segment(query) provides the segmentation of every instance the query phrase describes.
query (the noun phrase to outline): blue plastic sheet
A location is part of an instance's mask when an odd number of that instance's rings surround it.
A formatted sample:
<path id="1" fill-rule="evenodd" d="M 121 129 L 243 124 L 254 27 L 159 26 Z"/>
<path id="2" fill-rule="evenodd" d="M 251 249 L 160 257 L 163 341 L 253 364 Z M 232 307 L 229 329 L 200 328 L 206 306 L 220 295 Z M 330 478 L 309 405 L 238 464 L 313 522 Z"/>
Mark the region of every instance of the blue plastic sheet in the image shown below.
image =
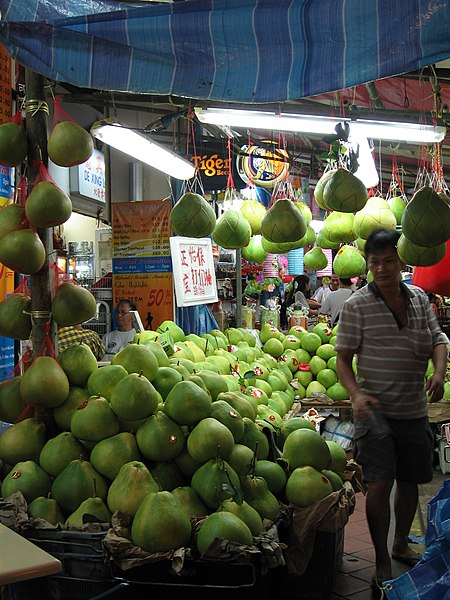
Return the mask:
<path id="1" fill-rule="evenodd" d="M 199 335 L 203 333 L 208 333 L 211 329 L 215 329 L 219 328 L 218 324 L 211 311 L 207 305 L 198 305 L 190 307 L 177 307 L 176 322 L 178 326 L 182 328 L 185 334 L 193 333 Z"/>

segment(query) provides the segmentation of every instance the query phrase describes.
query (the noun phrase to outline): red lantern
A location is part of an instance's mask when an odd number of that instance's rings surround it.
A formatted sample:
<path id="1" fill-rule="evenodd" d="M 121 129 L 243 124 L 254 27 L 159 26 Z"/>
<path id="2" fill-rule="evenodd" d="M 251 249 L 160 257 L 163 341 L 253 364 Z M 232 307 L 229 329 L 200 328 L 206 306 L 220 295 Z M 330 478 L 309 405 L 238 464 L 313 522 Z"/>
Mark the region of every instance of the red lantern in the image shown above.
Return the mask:
<path id="1" fill-rule="evenodd" d="M 434 293 L 445 296 L 450 296 L 450 240 L 447 240 L 446 245 L 446 253 L 442 259 L 437 263 L 428 267 L 416 266 L 413 272 L 412 283 L 420 287 L 427 292 Z"/>

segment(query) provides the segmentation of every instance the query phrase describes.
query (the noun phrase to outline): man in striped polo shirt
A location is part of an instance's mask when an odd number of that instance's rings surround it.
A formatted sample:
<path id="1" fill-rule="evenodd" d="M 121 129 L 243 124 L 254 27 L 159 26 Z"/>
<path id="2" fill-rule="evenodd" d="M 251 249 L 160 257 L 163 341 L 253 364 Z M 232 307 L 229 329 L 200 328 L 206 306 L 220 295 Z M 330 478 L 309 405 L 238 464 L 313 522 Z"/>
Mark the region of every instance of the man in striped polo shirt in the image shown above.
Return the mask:
<path id="1" fill-rule="evenodd" d="M 373 282 L 354 293 L 343 306 L 340 316 L 336 345 L 338 374 L 352 401 L 355 426 L 354 444 L 355 458 L 362 467 L 364 479 L 367 485 L 366 514 L 376 556 L 376 571 L 372 580 L 372 587 L 380 588 L 383 581 L 392 578 L 391 556 L 388 550 L 387 543 L 390 520 L 390 492 L 396 479 L 396 488 L 394 505 L 395 523 L 392 557 L 411 566 L 421 558 L 409 548 L 407 540 L 414 517 L 418 500 L 418 484 L 430 481 L 433 475 L 433 439 L 428 420 L 427 403 L 441 400 L 446 367 L 448 339 L 441 330 L 425 293 L 418 287 L 405 285 L 401 280 L 402 263 L 397 254 L 398 232 L 379 229 L 371 234 L 365 245 L 367 265 L 373 276 Z M 430 357 L 434 365 L 434 373 L 425 383 L 425 374 Z M 353 370 L 352 360 L 355 354 L 357 358 L 356 376 Z"/>

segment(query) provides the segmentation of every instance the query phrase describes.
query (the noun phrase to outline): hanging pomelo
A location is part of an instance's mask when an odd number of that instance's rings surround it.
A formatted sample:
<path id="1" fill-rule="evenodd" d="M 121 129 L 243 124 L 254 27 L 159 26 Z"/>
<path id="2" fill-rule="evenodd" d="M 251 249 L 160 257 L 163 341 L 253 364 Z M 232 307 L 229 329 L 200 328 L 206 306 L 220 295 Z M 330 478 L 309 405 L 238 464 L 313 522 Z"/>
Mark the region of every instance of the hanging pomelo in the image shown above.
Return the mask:
<path id="1" fill-rule="evenodd" d="M 313 228 L 309 225 L 308 224 L 307 229 L 305 235 L 296 242 L 295 243 L 295 248 L 305 247 L 310 246 L 314 244 L 316 240 L 316 234 Z"/>
<path id="2" fill-rule="evenodd" d="M 269 254 L 283 254 L 295 248 L 300 247 L 297 242 L 274 243 L 270 241 L 263 237 L 262 238 L 262 246 L 265 251 Z"/>
<path id="3" fill-rule="evenodd" d="M 316 271 L 324 269 L 328 265 L 328 260 L 322 249 L 317 246 L 305 253 L 304 258 L 304 265 L 309 269 Z"/>
<path id="4" fill-rule="evenodd" d="M 261 229 L 261 223 L 266 213 L 266 209 L 263 204 L 256 200 L 251 199 L 243 202 L 240 210 L 243 215 L 247 220 L 251 227 L 253 235 L 260 233 Z"/>
<path id="5" fill-rule="evenodd" d="M 90 291 L 72 282 L 68 281 L 59 285 L 56 290 L 52 305 L 52 315 L 55 322 L 61 326 L 69 326 L 79 324 L 89 320 L 93 317 L 96 311 L 96 300 Z"/>
<path id="6" fill-rule="evenodd" d="M 29 339 L 32 327 L 30 311 L 31 309 L 31 298 L 23 293 L 13 293 L 0 303 L 0 335 L 13 339 L 24 340 Z"/>
<path id="7" fill-rule="evenodd" d="M 364 258 L 354 246 L 344 245 L 338 251 L 333 261 L 333 270 L 336 275 L 343 278 L 348 278 L 362 275 L 366 270 L 366 262 Z"/>
<path id="8" fill-rule="evenodd" d="M 3 207 L 0 211 L 0 239 L 9 232 L 22 228 L 25 220 L 26 220 L 25 209 L 18 204 L 14 203 Z"/>
<path id="9" fill-rule="evenodd" d="M 4 265 L 18 273 L 27 274 L 33 274 L 38 272 L 44 265 L 46 256 L 45 248 L 38 234 L 29 229 L 13 230 L 0 238 L 0 260 Z"/>
<path id="10" fill-rule="evenodd" d="M 218 245 L 226 249 L 235 249 L 244 247 L 249 243 L 252 231 L 249 223 L 242 213 L 234 210 L 226 210 L 220 217 L 217 222 L 212 234 L 213 241 Z"/>
<path id="11" fill-rule="evenodd" d="M 323 191 L 323 201 L 325 205 L 336 211 L 352 213 L 362 209 L 367 201 L 367 190 L 361 180 L 345 169 L 339 168 L 328 180 L 325 185 Z"/>
<path id="12" fill-rule="evenodd" d="M 294 201 L 295 206 L 299 209 L 303 216 L 308 227 L 312 219 L 312 214 L 311 210 L 304 201 Z"/>
<path id="13" fill-rule="evenodd" d="M 402 234 L 397 244 L 397 252 L 400 259 L 406 264 L 410 266 L 430 266 L 439 262 L 444 256 L 446 252 L 446 242 L 432 247 L 425 247 L 415 244 L 409 240 Z"/>
<path id="14" fill-rule="evenodd" d="M 24 161 L 27 155 L 27 136 L 22 126 L 11 121 L 0 125 L 0 164 L 9 167 L 13 167 Z"/>
<path id="15" fill-rule="evenodd" d="M 387 201 L 391 210 L 395 216 L 398 225 L 400 226 L 403 213 L 406 207 L 406 201 L 401 197 L 397 196 L 393 196 Z"/>
<path id="16" fill-rule="evenodd" d="M 333 242 L 327 238 L 328 233 L 328 229 L 324 226 L 319 232 L 316 237 L 316 245 L 324 249 L 334 249 L 339 248 L 340 242 Z"/>
<path id="17" fill-rule="evenodd" d="M 72 203 L 68 195 L 51 181 L 43 180 L 34 185 L 32 190 L 26 201 L 25 208 L 26 215 L 30 222 L 37 227 L 44 228 L 53 227 L 65 223 L 71 215 L 72 211 Z"/>
<path id="18" fill-rule="evenodd" d="M 332 169 L 325 172 L 318 181 L 314 190 L 314 194 L 315 200 L 320 209 L 327 210 L 332 210 L 325 202 L 323 195 L 325 186 L 333 175 L 337 172 L 337 169 Z"/>
<path id="19" fill-rule="evenodd" d="M 397 223 L 396 217 L 390 208 L 388 202 L 380 196 L 373 196 L 367 200 L 367 202 L 363 209 L 359 210 L 355 215 L 354 222 L 354 230 L 359 238 L 367 240 L 370 234 L 376 229 L 395 230 Z"/>
<path id="20" fill-rule="evenodd" d="M 407 205 L 403 214 L 401 223 L 403 235 L 415 244 L 422 246 L 429 247 L 435 246 L 445 242 L 450 237 L 450 207 L 430 186 L 424 186 L 416 192 L 411 200 Z"/>
<path id="21" fill-rule="evenodd" d="M 93 153 L 94 147 L 93 141 L 91 135 L 83 128 L 73 121 L 68 120 L 57 123 L 50 134 L 47 147 L 48 155 L 52 162 L 60 166 L 68 167 L 78 165 L 87 161 Z"/>
<path id="22" fill-rule="evenodd" d="M 262 264 L 267 257 L 267 253 L 262 245 L 262 235 L 255 235 L 251 237 L 248 245 L 242 248 L 242 259 L 258 264 Z"/>
<path id="23" fill-rule="evenodd" d="M 261 224 L 261 232 L 264 238 L 274 243 L 295 242 L 305 235 L 307 227 L 305 220 L 302 214 L 292 201 L 286 198 L 282 198 L 274 202 L 270 209 L 266 213 Z"/>
<path id="24" fill-rule="evenodd" d="M 181 236 L 200 238 L 209 236 L 213 231 L 216 224 L 216 219 L 214 211 L 210 204 L 200 195 L 192 192 L 188 192 L 182 195 L 171 211 L 170 218 L 170 224 L 175 234 Z"/>
<path id="25" fill-rule="evenodd" d="M 354 213 L 334 211 L 328 215 L 324 221 L 324 235 L 332 242 L 348 243 L 353 241 L 358 237 L 354 230 Z"/>

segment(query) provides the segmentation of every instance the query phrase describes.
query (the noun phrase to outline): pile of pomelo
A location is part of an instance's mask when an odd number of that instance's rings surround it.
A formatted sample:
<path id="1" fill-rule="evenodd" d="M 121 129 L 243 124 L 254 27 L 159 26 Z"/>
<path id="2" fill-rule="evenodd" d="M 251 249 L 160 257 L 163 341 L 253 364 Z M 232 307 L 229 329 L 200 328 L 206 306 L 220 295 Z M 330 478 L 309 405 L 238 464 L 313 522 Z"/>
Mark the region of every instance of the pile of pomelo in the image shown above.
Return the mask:
<path id="1" fill-rule="evenodd" d="M 214 330 L 201 336 L 187 335 L 172 322 L 163 323 L 158 332 L 145 332 L 113 358 L 110 365 L 99 367 L 88 346 L 76 343 L 55 358 L 39 356 L 23 374 L 0 383 L 0 420 L 15 424 L 0 435 L 1 491 L 3 498 L 20 491 L 25 497 L 31 517 L 77 527 L 92 521 L 108 523 L 116 510 L 128 517 L 130 541 L 151 553 L 191 546 L 204 554 L 216 537 L 249 546 L 279 514 L 281 503 L 308 506 L 343 486 L 341 476 L 346 464 L 346 452 L 333 442 L 326 442 L 308 421 L 299 417 L 285 419 L 299 391 L 292 386 L 295 376 L 293 352 L 291 334 L 281 340 L 269 335 L 264 347 L 272 340 L 283 346 L 283 352 L 276 358 L 277 348 L 270 353 L 245 329 Z M 158 340 L 162 332 L 169 331 L 174 341 L 170 357 Z M 56 432 L 40 416 L 43 410 L 54 418 Z M 204 517 L 198 534 L 193 534 L 192 518 Z M 309 364 L 321 356 L 310 347 Z"/>

